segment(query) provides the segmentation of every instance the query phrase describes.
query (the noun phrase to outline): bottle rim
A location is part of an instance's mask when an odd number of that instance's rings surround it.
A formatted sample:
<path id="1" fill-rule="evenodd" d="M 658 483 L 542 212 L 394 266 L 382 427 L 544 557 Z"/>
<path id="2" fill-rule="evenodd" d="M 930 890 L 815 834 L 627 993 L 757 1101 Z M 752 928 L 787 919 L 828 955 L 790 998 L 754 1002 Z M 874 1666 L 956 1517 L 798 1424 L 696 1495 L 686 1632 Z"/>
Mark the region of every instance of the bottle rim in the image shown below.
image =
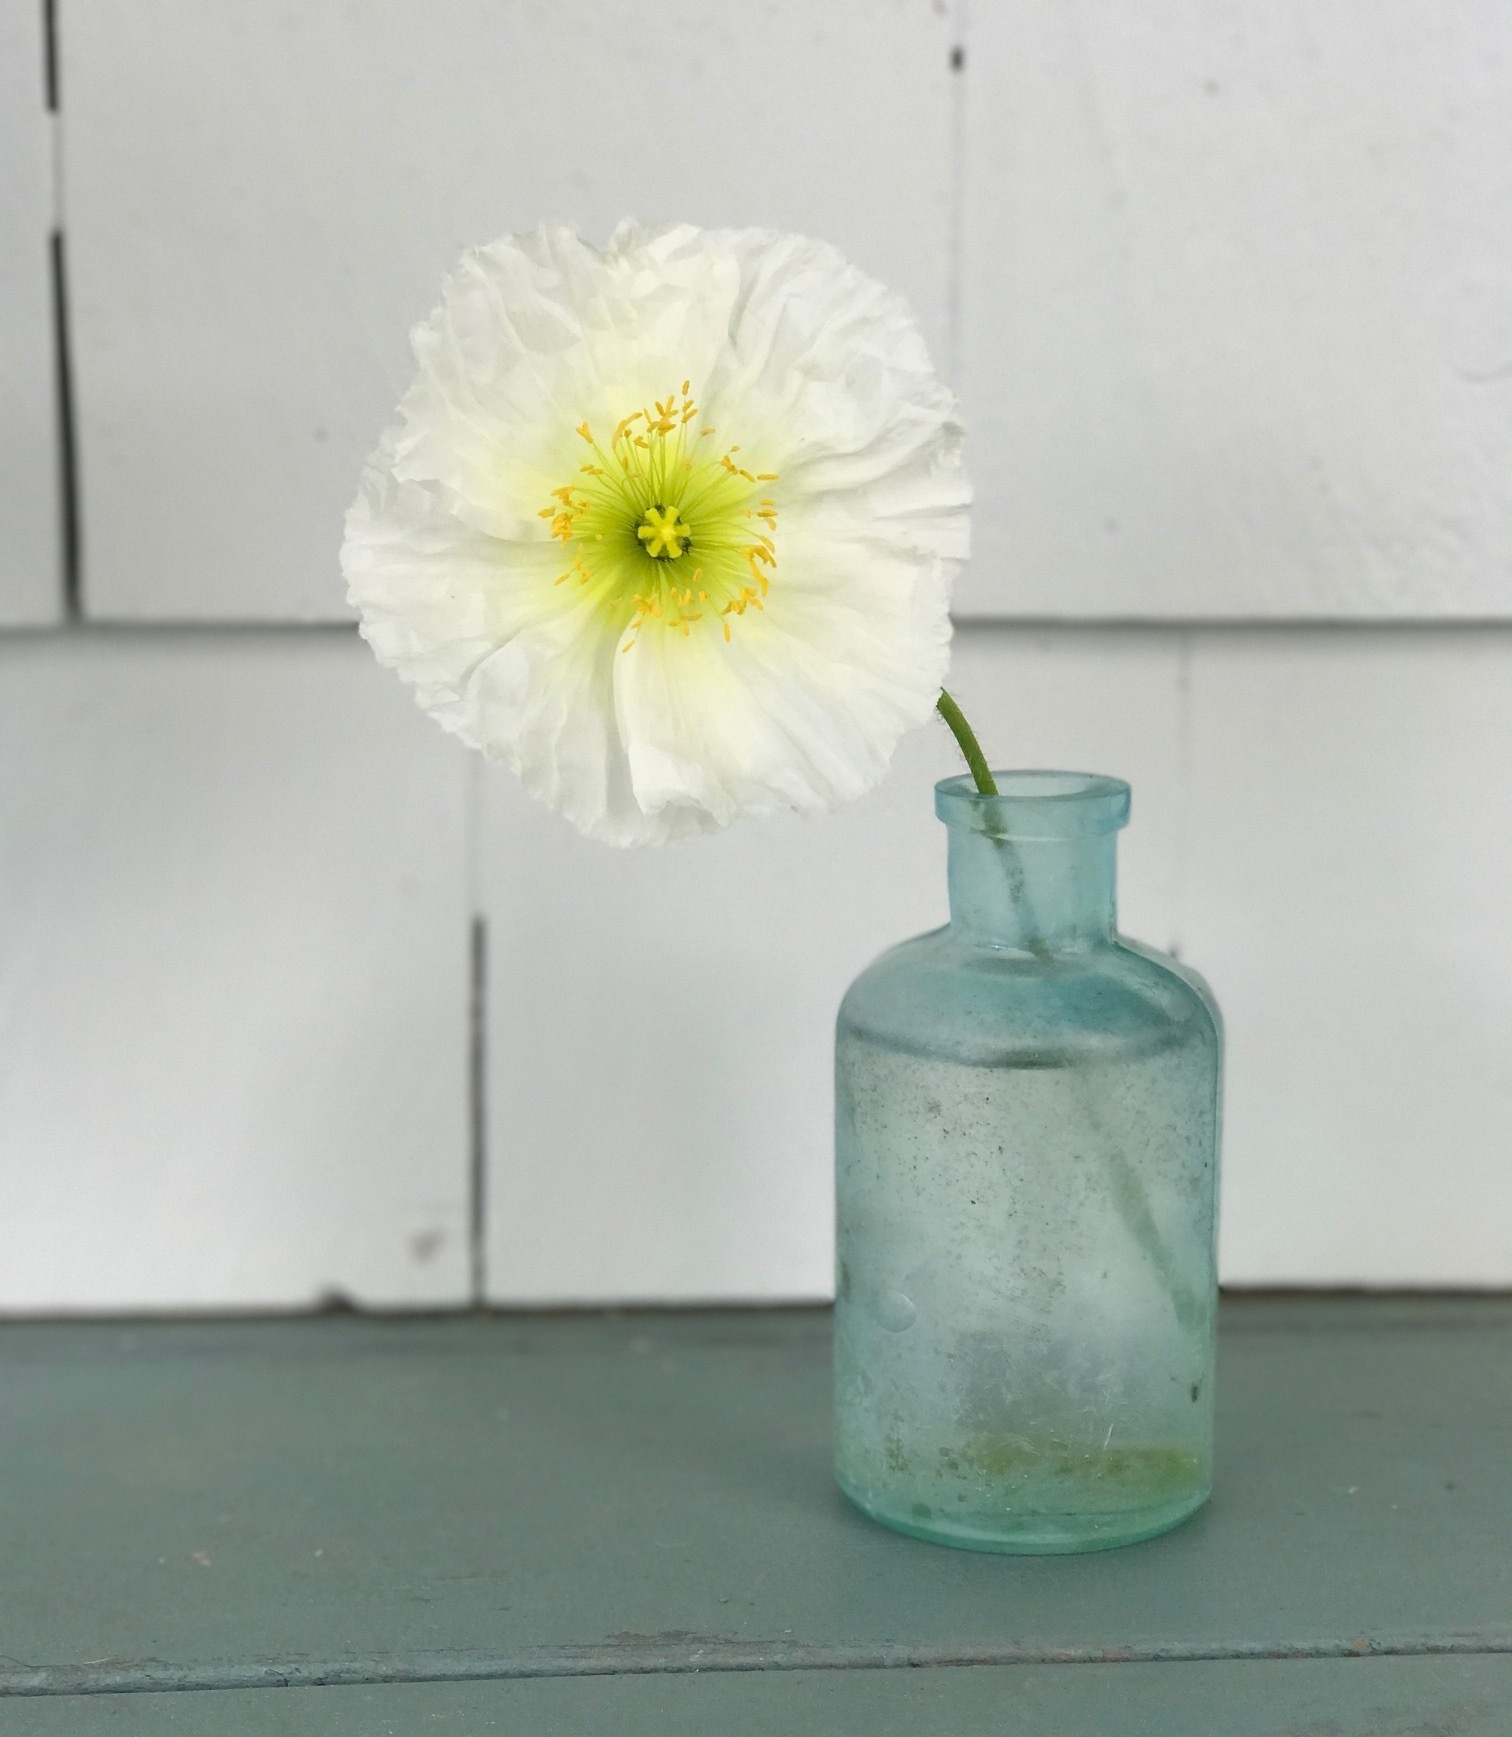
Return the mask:
<path id="1" fill-rule="evenodd" d="M 1132 797 L 1130 785 L 1121 779 L 1093 773 L 1046 769 L 1010 769 L 993 772 L 999 795 L 981 795 L 969 773 L 942 780 L 935 787 L 935 813 L 947 824 L 995 836 L 1024 840 L 1045 840 L 1095 836 L 1118 831 L 1128 823 Z"/>

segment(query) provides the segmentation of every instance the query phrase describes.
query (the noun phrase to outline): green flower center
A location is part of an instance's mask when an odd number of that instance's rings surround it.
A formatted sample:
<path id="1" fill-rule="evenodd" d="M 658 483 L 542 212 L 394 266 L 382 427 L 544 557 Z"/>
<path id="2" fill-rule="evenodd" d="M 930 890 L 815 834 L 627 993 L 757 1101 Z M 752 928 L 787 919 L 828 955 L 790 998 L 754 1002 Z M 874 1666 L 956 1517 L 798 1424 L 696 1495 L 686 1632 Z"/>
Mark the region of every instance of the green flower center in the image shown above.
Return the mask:
<path id="1" fill-rule="evenodd" d="M 737 445 L 716 456 L 701 444 L 716 431 L 695 428 L 700 414 L 685 381 L 680 392 L 622 419 L 605 449 L 585 421 L 575 430 L 592 450 L 593 460 L 580 468 L 579 480 L 552 491 L 552 503 L 539 516 L 551 520 L 551 536 L 572 550 L 572 565 L 555 581 L 587 587 L 594 604 L 629 636 L 623 649 L 629 652 L 643 628 L 660 626 L 690 636 L 700 623 L 719 624 L 726 642 L 731 639 L 731 618 L 762 607 L 776 563 L 777 507 L 761 486 L 778 480 L 775 472 L 751 472 L 736 461 Z"/>

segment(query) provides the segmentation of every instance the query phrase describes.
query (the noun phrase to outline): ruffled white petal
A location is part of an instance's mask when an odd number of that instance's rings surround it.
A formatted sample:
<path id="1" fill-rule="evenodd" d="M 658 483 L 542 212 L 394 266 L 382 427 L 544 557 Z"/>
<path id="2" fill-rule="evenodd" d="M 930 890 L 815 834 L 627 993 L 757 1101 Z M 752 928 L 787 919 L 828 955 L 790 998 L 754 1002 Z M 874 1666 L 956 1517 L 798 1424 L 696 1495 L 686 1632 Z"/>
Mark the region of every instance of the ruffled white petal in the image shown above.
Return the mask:
<path id="1" fill-rule="evenodd" d="M 564 228 L 545 228 L 470 251 L 444 287 L 442 305 L 411 335 L 420 373 L 400 407 L 393 468 L 400 479 L 441 484 L 461 518 L 496 535 L 512 539 L 535 534 L 534 514 L 550 489 L 575 472 L 583 456 L 574 429 L 585 420 L 611 424 L 630 409 L 666 393 L 668 381 L 710 372 L 720 352 L 740 277 L 733 257 L 710 257 L 697 231 L 683 226 L 605 256 Z"/>
<path id="2" fill-rule="evenodd" d="M 785 808 L 814 813 L 854 800 L 881 779 L 899 735 L 930 715 L 948 662 L 950 585 L 968 544 L 956 403 L 934 373 L 906 305 L 823 244 L 781 234 L 624 226 L 603 254 L 560 228 L 509 238 L 468 254 L 414 339 L 419 371 L 349 513 L 342 565 L 367 639 L 447 728 L 515 769 L 530 790 L 584 832 L 618 845 L 659 842 Z M 638 631 L 561 575 L 565 557 L 541 518 L 541 502 L 584 462 L 579 424 L 606 427 L 691 376 L 708 419 L 781 475 L 777 563 L 763 608 L 700 622 L 692 632 Z"/>

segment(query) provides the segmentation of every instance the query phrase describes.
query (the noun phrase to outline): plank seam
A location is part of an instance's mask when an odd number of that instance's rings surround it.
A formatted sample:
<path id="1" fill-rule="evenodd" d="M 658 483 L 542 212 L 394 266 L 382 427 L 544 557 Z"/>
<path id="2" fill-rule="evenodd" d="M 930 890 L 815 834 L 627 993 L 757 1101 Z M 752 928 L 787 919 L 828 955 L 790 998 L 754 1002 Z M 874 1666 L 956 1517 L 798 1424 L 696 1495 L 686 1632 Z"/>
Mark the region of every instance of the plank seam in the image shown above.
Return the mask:
<path id="1" fill-rule="evenodd" d="M 1294 634 L 1381 639 L 1390 635 L 1481 636 L 1488 632 L 1512 635 L 1512 616 L 1484 616 L 1323 619 L 1276 618 L 1272 619 L 1062 617 L 955 614 L 951 619 L 956 629 L 971 633 L 1025 635 L 1051 634 L 1069 639 L 1103 635 L 1134 636 L 1220 635 L 1228 637 Z M 305 618 L 203 617 L 93 614 L 73 626 L 7 624 L 0 627 L 0 642 L 69 636 L 84 629 L 102 639 L 150 634 L 225 636 L 268 633 L 293 636 L 343 634 L 357 636 L 356 620 L 333 617 Z M 1300 1289 L 1317 1288 L 1311 1281 Z"/>
<path id="2" fill-rule="evenodd" d="M 392 1660 L 275 1660 L 239 1665 L 178 1666 L 153 1660 L 131 1665 L 109 1661 L 71 1666 L 0 1669 L 0 1698 L 524 1680 L 599 1676 L 672 1675 L 726 1672 L 946 1669 L 1038 1664 L 1058 1665 L 1259 1661 L 1281 1662 L 1396 1657 L 1512 1655 L 1512 1634 L 1381 1638 L 1364 1636 L 1308 1642 L 1204 1643 L 1141 1643 L 1124 1647 L 833 1645 L 746 1643 L 715 1638 L 660 1645 L 627 1636 L 625 1644 L 525 1652 L 514 1658 L 461 1658 L 445 1654 L 416 1654 Z"/>
<path id="3" fill-rule="evenodd" d="M 946 364 L 952 380 L 959 380 L 963 300 L 965 180 L 967 169 L 966 138 L 965 42 L 968 26 L 964 0 L 958 0 L 953 32 L 955 39 L 949 54 L 949 199 L 948 228 Z"/>
<path id="4" fill-rule="evenodd" d="M 488 928 L 486 916 L 474 914 L 470 927 L 468 1035 L 469 1147 L 468 1235 L 471 1300 L 474 1308 L 486 1308 L 488 1293 L 487 1252 L 487 1064 Z"/>
<path id="5" fill-rule="evenodd" d="M 44 80 L 46 107 L 50 113 L 58 112 L 60 105 L 60 61 L 58 35 L 57 0 L 43 0 L 42 7 L 43 18 Z"/>
<path id="6" fill-rule="evenodd" d="M 82 546 L 77 435 L 65 241 L 61 225 L 51 232 L 49 257 L 54 346 L 54 385 L 57 425 L 57 456 L 61 519 L 62 583 L 65 621 L 75 623 L 82 617 Z"/>

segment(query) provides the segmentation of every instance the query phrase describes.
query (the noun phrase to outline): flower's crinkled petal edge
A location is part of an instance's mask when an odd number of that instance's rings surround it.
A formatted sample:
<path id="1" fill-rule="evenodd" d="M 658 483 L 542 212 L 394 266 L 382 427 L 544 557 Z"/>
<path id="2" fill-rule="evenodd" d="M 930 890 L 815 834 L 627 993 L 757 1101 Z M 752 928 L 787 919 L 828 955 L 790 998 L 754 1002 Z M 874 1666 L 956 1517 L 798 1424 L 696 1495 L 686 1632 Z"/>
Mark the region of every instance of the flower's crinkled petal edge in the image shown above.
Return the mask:
<path id="1" fill-rule="evenodd" d="M 419 704 L 465 742 L 508 764 L 536 796 L 585 831 L 623 844 L 661 842 L 695 828 L 684 816 L 647 817 L 633 797 L 625 756 L 613 725 L 613 666 L 620 634 L 572 593 L 552 584 L 562 556 L 552 544 L 527 549 L 489 537 L 457 520 L 440 488 L 396 481 L 391 472 L 387 443 L 365 471 L 362 492 L 348 514 L 343 558 L 351 601 L 361 612 L 361 631 L 382 663 L 399 671 L 414 688 Z"/>
<path id="2" fill-rule="evenodd" d="M 935 563 L 922 575 L 915 560 L 882 538 L 847 537 L 828 543 L 818 531 L 808 541 L 816 582 L 786 589 L 780 605 L 746 617 L 728 645 L 710 634 L 685 641 L 669 635 L 648 637 L 615 665 L 616 713 L 638 803 L 651 813 L 684 807 L 706 810 L 721 826 L 743 814 L 762 815 L 786 809 L 815 814 L 853 802 L 881 780 L 900 735 L 930 717 L 949 659 L 948 564 Z"/>
<path id="3" fill-rule="evenodd" d="M 533 540 L 539 533 L 535 515 L 553 488 L 574 475 L 585 454 L 575 428 L 585 420 L 602 430 L 675 387 L 684 377 L 709 373 L 723 345 L 739 283 L 738 264 L 727 255 L 711 259 L 700 230 L 684 225 L 649 237 L 641 244 L 603 255 L 566 228 L 546 227 L 470 250 L 443 286 L 441 305 L 411 334 L 419 374 L 402 402 L 393 441 L 395 474 L 404 480 L 438 483 L 446 489 L 460 518 L 500 538 Z"/>
<path id="4" fill-rule="evenodd" d="M 905 299 L 861 272 L 828 243 L 769 231 L 715 232 L 742 262 L 742 290 L 720 369 L 707 391 L 716 420 L 725 399 L 740 403 L 741 421 L 791 486 L 801 478 L 808 488 L 860 487 L 889 476 L 912 456 L 925 452 L 947 428 L 959 429 L 957 401 L 933 370 L 924 341 Z M 756 427 L 758 406 L 766 414 Z"/>
<path id="5" fill-rule="evenodd" d="M 646 638 L 616 671 L 617 714 L 640 804 L 651 811 L 691 805 L 726 820 L 788 808 L 813 813 L 850 803 L 880 781 L 900 734 L 930 716 L 948 665 L 950 587 L 968 548 L 969 489 L 960 462 L 961 431 L 953 397 L 934 375 L 906 305 L 820 242 L 752 232 L 731 237 L 753 278 L 736 316 L 734 342 L 709 390 L 711 413 L 781 469 L 779 561 L 763 614 L 746 616 L 730 644 Z"/>
<path id="6" fill-rule="evenodd" d="M 619 846 L 660 843 L 715 824 L 704 813 L 649 815 L 636 800 L 614 717 L 613 690 L 619 640 L 592 611 L 581 609 L 512 638 L 472 671 L 465 698 L 476 718 L 481 747 L 513 768 L 529 792 L 586 834 Z"/>

